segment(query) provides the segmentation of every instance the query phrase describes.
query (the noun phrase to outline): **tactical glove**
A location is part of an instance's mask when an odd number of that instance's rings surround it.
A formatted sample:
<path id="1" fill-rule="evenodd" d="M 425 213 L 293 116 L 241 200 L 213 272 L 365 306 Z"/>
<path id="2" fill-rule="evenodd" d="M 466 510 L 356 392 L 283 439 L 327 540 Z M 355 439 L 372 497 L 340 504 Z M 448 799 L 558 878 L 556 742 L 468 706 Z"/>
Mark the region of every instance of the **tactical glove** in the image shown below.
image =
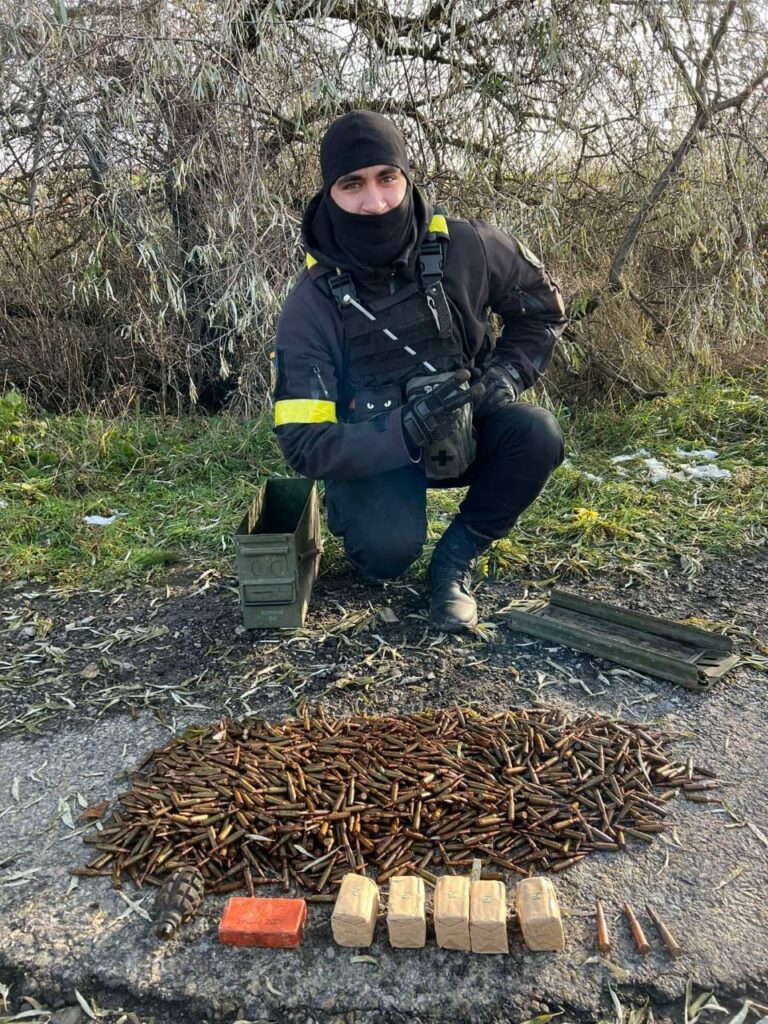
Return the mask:
<path id="1" fill-rule="evenodd" d="M 483 369 L 479 379 L 485 389 L 480 399 L 474 403 L 474 414 L 478 417 L 488 416 L 504 406 L 515 402 L 523 389 L 522 380 L 517 369 L 500 359 L 494 359 Z"/>
<path id="2" fill-rule="evenodd" d="M 470 378 L 469 370 L 459 370 L 453 376 L 434 387 L 431 391 L 414 396 L 403 407 L 402 420 L 404 433 L 409 444 L 417 448 L 425 448 L 434 442 L 445 438 L 455 430 L 458 424 L 459 410 L 473 399 L 475 388 L 471 391 L 467 384 Z"/>

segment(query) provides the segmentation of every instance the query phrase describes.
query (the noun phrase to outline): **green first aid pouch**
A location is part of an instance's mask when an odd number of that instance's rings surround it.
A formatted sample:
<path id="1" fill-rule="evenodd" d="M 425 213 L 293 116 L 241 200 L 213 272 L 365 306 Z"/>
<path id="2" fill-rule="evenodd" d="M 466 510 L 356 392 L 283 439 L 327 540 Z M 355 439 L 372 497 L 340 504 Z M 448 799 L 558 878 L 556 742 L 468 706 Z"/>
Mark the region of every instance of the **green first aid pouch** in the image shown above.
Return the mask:
<path id="1" fill-rule="evenodd" d="M 423 462 L 427 478 L 433 480 L 453 479 L 462 475 L 475 459 L 477 447 L 476 435 L 472 420 L 472 403 L 468 402 L 457 412 L 458 428 L 447 437 L 435 442 L 423 450 Z M 454 376 L 455 370 L 411 378 L 406 385 L 406 400 L 421 394 L 427 394 L 435 387 Z M 469 384 L 465 383 L 461 386 L 469 389 Z"/>

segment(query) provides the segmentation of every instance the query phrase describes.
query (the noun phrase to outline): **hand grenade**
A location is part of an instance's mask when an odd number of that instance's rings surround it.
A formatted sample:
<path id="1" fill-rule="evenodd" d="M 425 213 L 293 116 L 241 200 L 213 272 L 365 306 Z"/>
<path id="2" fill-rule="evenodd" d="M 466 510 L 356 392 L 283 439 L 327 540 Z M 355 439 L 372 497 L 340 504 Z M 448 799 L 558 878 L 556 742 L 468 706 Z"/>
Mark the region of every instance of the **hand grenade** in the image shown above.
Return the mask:
<path id="1" fill-rule="evenodd" d="M 155 932 L 158 938 L 167 939 L 173 936 L 181 924 L 192 918 L 199 908 L 202 899 L 204 887 L 204 879 L 197 867 L 191 866 L 180 868 L 171 873 L 164 882 L 157 895 L 154 906 Z"/>

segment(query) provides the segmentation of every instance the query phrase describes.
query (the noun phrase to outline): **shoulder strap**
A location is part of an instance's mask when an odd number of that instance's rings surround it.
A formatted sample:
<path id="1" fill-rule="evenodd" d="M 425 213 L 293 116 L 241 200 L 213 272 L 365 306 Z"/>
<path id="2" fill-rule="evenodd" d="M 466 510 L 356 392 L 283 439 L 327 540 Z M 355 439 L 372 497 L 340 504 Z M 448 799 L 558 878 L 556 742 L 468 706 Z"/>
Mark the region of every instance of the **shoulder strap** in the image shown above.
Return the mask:
<path id="1" fill-rule="evenodd" d="M 444 212 L 437 206 L 430 221 L 427 233 L 421 246 L 419 257 L 419 268 L 422 285 L 425 292 L 431 292 L 442 279 L 445 250 L 449 237 L 447 223 Z"/>
<path id="2" fill-rule="evenodd" d="M 305 262 L 310 278 L 334 299 L 339 309 L 343 310 L 349 307 L 351 298 L 357 300 L 357 293 L 353 279 L 348 272 L 320 264 L 311 254 L 307 253 Z"/>
<path id="3" fill-rule="evenodd" d="M 443 271 L 445 248 L 450 237 L 445 215 L 441 208 L 435 207 L 427 232 L 419 252 L 419 273 L 422 289 L 435 299 L 442 327 L 445 318 L 450 324 L 450 312 L 441 285 Z M 305 258 L 306 267 L 313 281 L 325 284 L 340 310 L 350 307 L 350 299 L 358 299 L 353 279 L 348 272 L 322 265 L 308 252 Z"/>
<path id="4" fill-rule="evenodd" d="M 435 319 L 440 337 L 445 339 L 451 335 L 451 312 L 442 283 L 445 253 L 449 239 L 449 234 L 445 215 L 439 207 L 435 207 L 426 236 L 422 244 L 419 256 L 419 267 L 421 282 L 427 301 Z"/>

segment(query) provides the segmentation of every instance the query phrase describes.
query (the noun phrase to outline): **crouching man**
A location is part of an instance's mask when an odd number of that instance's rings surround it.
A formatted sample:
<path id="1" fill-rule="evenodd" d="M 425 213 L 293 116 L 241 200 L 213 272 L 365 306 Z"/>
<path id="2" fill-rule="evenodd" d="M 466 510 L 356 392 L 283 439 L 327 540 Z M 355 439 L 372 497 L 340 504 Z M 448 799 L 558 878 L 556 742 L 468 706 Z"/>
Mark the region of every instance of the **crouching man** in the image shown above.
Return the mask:
<path id="1" fill-rule="evenodd" d="M 275 354 L 275 430 L 287 463 L 302 476 L 324 480 L 329 530 L 343 538 L 347 557 L 364 581 L 395 579 L 419 556 L 426 536 L 426 492 L 429 487 L 469 487 L 460 509 L 434 548 L 427 577 L 432 625 L 453 633 L 476 624 L 477 612 L 470 585 L 474 561 L 495 540 L 507 536 L 521 512 L 535 500 L 564 456 L 563 436 L 555 418 L 545 409 L 516 400 L 546 369 L 565 323 L 562 295 L 537 258 L 516 239 L 479 220 L 454 219 L 430 207 L 413 184 L 404 140 L 392 123 L 378 114 L 354 111 L 331 123 L 320 145 L 323 186 L 307 206 L 302 223 L 307 265 L 286 301 L 279 320 Z M 491 311 L 504 322 L 500 337 L 493 339 L 487 322 Z"/>

